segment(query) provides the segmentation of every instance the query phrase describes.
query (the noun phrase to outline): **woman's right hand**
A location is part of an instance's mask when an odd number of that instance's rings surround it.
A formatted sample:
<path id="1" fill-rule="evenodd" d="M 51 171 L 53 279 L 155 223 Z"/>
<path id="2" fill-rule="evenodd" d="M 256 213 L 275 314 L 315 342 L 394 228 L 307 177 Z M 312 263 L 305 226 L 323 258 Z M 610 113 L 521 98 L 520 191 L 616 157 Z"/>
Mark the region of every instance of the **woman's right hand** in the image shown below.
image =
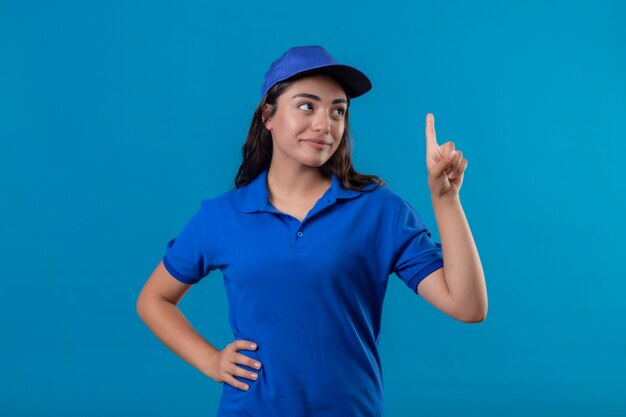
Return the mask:
<path id="1" fill-rule="evenodd" d="M 220 351 L 218 350 L 209 360 L 208 368 L 205 373 L 211 378 L 220 383 L 224 382 L 229 384 L 244 391 L 248 389 L 249 385 L 237 380 L 234 375 L 244 378 L 257 381 L 258 373 L 252 373 L 235 365 L 240 364 L 256 369 L 260 369 L 262 364 L 256 360 L 237 352 L 240 350 L 256 350 L 257 345 L 252 342 L 243 340 L 235 340 Z"/>

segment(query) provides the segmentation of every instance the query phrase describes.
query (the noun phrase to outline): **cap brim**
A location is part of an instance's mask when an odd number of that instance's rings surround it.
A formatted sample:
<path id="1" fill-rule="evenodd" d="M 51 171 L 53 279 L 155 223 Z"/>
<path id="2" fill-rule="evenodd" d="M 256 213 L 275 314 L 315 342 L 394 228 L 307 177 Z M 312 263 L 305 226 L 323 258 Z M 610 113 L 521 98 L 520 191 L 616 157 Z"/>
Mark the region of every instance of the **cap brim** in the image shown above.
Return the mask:
<path id="1" fill-rule="evenodd" d="M 351 98 L 355 98 L 364 94 L 372 88 L 372 84 L 368 77 L 364 73 L 353 67 L 340 64 L 332 64 L 301 71 L 288 77 L 286 80 L 312 74 L 321 73 L 330 75 L 336 78 L 342 85 L 346 91 L 347 95 Z"/>

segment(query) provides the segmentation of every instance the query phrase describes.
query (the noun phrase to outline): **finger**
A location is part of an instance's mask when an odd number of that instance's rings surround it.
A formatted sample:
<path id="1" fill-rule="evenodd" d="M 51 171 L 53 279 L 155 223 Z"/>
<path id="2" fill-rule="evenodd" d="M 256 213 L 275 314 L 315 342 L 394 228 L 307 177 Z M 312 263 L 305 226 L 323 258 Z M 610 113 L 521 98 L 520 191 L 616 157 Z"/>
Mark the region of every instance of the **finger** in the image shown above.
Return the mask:
<path id="1" fill-rule="evenodd" d="M 224 381 L 225 382 L 234 387 L 242 390 L 247 391 L 249 387 L 249 385 L 243 382 L 241 382 L 232 376 L 227 374 L 223 377 Z"/>
<path id="2" fill-rule="evenodd" d="M 468 163 L 467 159 L 464 159 L 463 162 L 456 173 L 454 173 L 454 177 L 461 177 L 464 173 L 467 167 Z"/>
<path id="3" fill-rule="evenodd" d="M 438 147 L 437 143 L 434 122 L 434 116 L 432 113 L 428 113 L 426 117 L 426 126 L 425 130 L 427 151 L 429 153 L 433 151 Z"/>
<path id="4" fill-rule="evenodd" d="M 245 365 L 251 368 L 260 369 L 262 365 L 261 364 L 260 362 L 253 359 L 245 355 L 241 354 L 235 354 L 237 355 L 233 358 L 235 363 Z"/>
<path id="5" fill-rule="evenodd" d="M 452 141 L 448 141 L 443 144 L 438 146 L 438 151 L 439 159 L 446 159 L 450 153 L 454 151 L 455 149 L 455 143 Z"/>
<path id="6" fill-rule="evenodd" d="M 254 372 L 249 371 L 242 368 L 240 367 L 234 366 L 231 368 L 230 374 L 234 375 L 251 380 L 255 380 L 258 378 L 258 374 Z"/>
<path id="7" fill-rule="evenodd" d="M 449 174 L 454 174 L 459 168 L 463 160 L 462 155 L 463 155 L 461 151 L 457 151 L 458 155 L 455 158 L 453 163 L 446 169 L 446 173 Z"/>
<path id="8" fill-rule="evenodd" d="M 444 171 L 445 171 L 454 163 L 456 158 L 458 158 L 458 152 L 454 151 L 451 154 L 447 155 L 438 162 L 431 170 L 431 174 L 438 178 L 443 175 Z"/>
<path id="9" fill-rule="evenodd" d="M 439 148 L 442 152 L 442 156 L 447 156 L 452 152 L 455 150 L 455 143 L 452 141 L 448 141 L 443 144 L 439 146 Z"/>
<path id="10" fill-rule="evenodd" d="M 250 341 L 244 340 L 237 340 L 228 345 L 231 346 L 235 351 L 242 350 L 256 350 L 257 346 L 256 343 Z"/>
<path id="11" fill-rule="evenodd" d="M 454 170 L 453 170 L 449 176 L 449 179 L 452 179 L 457 178 L 462 176 L 467 166 L 467 159 L 461 159 L 460 157 L 460 163 L 458 167 Z"/>
<path id="12" fill-rule="evenodd" d="M 450 141 L 448 141 L 439 147 L 440 154 L 442 159 L 447 159 L 450 154 L 450 153 L 454 152 L 454 142 Z M 448 164 L 448 168 L 446 168 L 446 174 L 448 174 L 452 172 L 452 166 Z"/>

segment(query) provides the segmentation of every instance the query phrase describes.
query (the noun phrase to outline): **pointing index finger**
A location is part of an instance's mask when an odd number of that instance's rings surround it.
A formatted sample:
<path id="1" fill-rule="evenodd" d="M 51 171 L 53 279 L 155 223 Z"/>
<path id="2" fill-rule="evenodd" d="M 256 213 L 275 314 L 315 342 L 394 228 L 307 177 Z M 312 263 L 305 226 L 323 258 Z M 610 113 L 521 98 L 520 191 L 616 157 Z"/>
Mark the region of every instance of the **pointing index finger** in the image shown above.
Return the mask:
<path id="1" fill-rule="evenodd" d="M 426 117 L 426 126 L 425 133 L 426 135 L 427 149 L 434 148 L 437 146 L 436 134 L 434 124 L 434 116 L 432 113 L 428 113 Z"/>

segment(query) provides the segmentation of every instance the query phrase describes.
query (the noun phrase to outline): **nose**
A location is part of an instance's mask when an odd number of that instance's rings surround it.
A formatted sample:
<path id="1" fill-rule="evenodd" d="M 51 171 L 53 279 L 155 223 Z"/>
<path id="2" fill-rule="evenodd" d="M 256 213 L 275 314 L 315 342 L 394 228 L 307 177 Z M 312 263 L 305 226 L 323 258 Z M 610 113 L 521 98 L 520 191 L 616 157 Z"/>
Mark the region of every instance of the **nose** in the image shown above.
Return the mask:
<path id="1" fill-rule="evenodd" d="M 316 131 L 326 133 L 330 131 L 331 121 L 331 117 L 324 111 L 317 111 L 313 120 L 312 128 Z"/>

